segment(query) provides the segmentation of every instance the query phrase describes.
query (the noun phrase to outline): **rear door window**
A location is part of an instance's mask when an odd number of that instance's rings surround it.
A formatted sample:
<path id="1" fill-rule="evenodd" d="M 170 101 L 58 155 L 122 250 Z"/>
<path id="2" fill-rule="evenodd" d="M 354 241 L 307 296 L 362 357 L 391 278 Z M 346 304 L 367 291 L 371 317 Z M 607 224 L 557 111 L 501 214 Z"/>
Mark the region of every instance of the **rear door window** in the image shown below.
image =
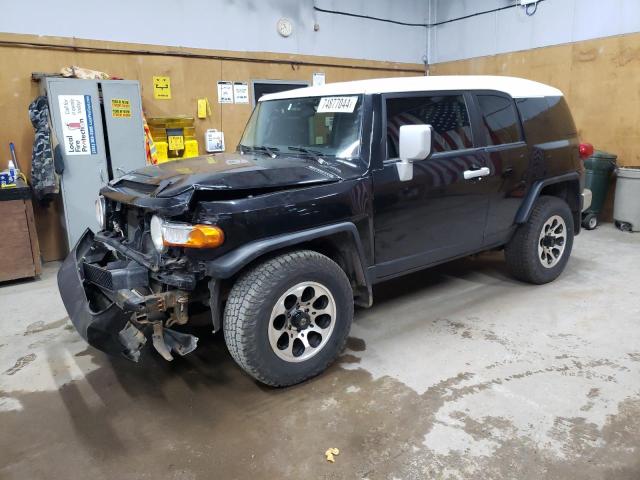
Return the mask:
<path id="1" fill-rule="evenodd" d="M 482 130 L 485 140 L 487 146 L 493 146 L 518 142 L 522 140 L 518 119 L 514 103 L 511 99 L 500 95 L 482 94 L 478 94 L 477 98 L 481 116 Z"/>
<path id="2" fill-rule="evenodd" d="M 473 147 L 472 134 L 467 107 L 463 95 L 439 95 L 437 96 L 417 96 L 393 98 L 386 99 L 387 141 L 387 158 L 391 159 L 399 157 L 399 137 L 400 127 L 406 125 L 431 125 L 434 131 L 433 140 L 433 153 L 468 149 Z"/>

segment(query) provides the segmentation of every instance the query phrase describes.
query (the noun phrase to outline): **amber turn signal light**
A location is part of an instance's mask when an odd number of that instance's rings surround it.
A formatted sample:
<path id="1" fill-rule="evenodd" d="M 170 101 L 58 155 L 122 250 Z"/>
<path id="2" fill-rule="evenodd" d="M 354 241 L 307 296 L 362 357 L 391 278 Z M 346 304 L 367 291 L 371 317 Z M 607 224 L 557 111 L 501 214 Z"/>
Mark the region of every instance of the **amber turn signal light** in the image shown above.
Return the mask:
<path id="1" fill-rule="evenodd" d="M 224 243 L 224 232 L 217 226 L 197 224 L 193 226 L 191 231 L 188 235 L 187 241 L 181 245 L 185 247 L 196 248 L 213 248 L 218 247 Z"/>
<path id="2" fill-rule="evenodd" d="M 164 253 L 169 246 L 177 246 L 189 248 L 216 248 L 223 244 L 224 240 L 224 231 L 219 227 L 214 225 L 198 224 L 194 225 L 186 223 L 170 222 L 154 215 L 151 220 L 150 225 L 150 230 L 151 238 L 156 249 L 159 253 Z"/>

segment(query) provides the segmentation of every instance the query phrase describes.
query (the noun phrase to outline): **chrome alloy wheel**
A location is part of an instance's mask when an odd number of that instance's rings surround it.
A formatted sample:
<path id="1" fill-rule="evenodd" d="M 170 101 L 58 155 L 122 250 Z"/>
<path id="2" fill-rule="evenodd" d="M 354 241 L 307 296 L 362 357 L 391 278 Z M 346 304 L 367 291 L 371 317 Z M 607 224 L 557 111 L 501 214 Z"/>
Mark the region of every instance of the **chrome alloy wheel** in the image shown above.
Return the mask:
<path id="1" fill-rule="evenodd" d="M 316 355 L 325 347 L 334 329 L 336 320 L 336 304 L 333 296 L 328 288 L 316 282 L 302 282 L 290 288 L 278 299 L 271 313 L 268 330 L 269 341 L 272 349 L 279 358 L 288 362 L 302 362 Z"/>
<path id="2" fill-rule="evenodd" d="M 567 239 L 566 224 L 563 218 L 558 215 L 554 215 L 545 222 L 542 228 L 539 239 L 538 248 L 539 259 L 542 265 L 546 268 L 552 268 L 560 261 L 564 252 Z"/>

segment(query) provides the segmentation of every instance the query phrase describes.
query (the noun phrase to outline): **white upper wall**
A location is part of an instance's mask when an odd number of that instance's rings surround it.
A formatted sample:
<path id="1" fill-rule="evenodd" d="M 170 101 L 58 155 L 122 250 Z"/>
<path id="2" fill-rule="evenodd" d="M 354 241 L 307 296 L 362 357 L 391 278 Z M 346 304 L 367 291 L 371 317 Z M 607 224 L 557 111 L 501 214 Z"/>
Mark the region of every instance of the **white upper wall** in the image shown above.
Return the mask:
<path id="1" fill-rule="evenodd" d="M 173 46 L 242 51 L 260 51 L 401 62 L 422 63 L 426 52 L 426 29 L 422 27 L 410 27 L 364 19 L 313 12 L 313 0 L 87 0 L 80 2 L 73 0 L 22 0 L 5 2 L 0 17 L 0 31 L 5 32 L 82 38 Z M 338 10 L 414 23 L 426 23 L 428 8 L 428 0 L 315 0 L 319 8 Z M 276 23 L 281 17 L 288 17 L 293 22 L 293 34 L 286 39 L 277 34 Z M 316 21 L 320 26 L 319 31 L 313 31 Z"/>
<path id="2" fill-rule="evenodd" d="M 515 8 L 458 21 L 429 29 L 429 62 L 435 63 L 476 57 L 591 39 L 640 31 L 640 0 L 546 0 L 538 5 L 537 13 L 529 18 L 522 8 Z M 431 0 L 430 22 L 434 23 L 487 10 L 515 4 L 515 0 Z"/>

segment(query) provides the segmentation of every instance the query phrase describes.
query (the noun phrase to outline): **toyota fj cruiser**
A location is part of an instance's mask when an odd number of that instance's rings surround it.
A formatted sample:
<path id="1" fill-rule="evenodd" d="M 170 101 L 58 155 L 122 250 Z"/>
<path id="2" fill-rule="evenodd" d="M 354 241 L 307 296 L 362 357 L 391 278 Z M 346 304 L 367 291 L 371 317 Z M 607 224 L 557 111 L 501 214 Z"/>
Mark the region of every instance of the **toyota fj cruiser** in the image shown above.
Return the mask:
<path id="1" fill-rule="evenodd" d="M 95 348 L 136 360 L 149 341 L 166 360 L 194 351 L 198 338 L 179 329 L 205 308 L 213 332 L 223 331 L 230 354 L 248 374 L 273 387 L 298 383 L 323 371 L 343 349 L 356 305 L 372 306 L 372 284 L 482 251 L 503 248 L 508 268 L 517 279 L 535 284 L 550 282 L 560 275 L 567 263 L 580 223 L 583 167 L 579 157 L 589 155 L 591 146 L 578 143 L 577 131 L 561 91 L 523 78 L 458 76 L 379 79 L 326 85 L 267 95 L 259 100 L 235 152 L 150 166 L 121 177 L 102 189 L 95 208 L 101 231 L 86 231 L 60 269 L 57 282 L 69 316 L 82 337 Z"/>

